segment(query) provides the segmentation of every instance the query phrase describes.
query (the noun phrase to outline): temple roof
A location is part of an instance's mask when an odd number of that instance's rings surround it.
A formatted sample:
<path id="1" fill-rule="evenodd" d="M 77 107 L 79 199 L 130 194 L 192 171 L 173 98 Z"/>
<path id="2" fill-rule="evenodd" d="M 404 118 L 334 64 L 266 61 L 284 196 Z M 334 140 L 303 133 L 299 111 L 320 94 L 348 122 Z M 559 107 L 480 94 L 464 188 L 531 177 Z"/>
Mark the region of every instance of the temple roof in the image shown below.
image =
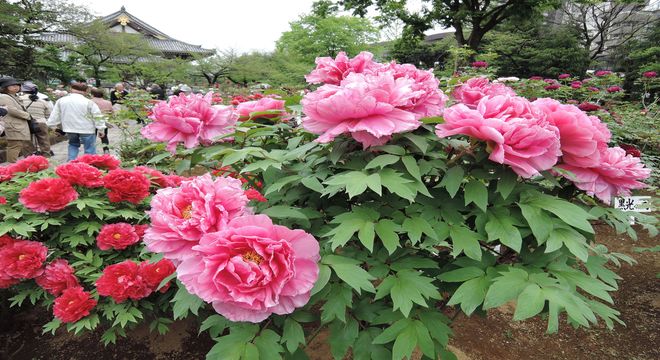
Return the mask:
<path id="1" fill-rule="evenodd" d="M 205 49 L 200 46 L 187 43 L 173 38 L 169 36 L 126 11 L 123 5 L 120 10 L 116 12 L 100 18 L 99 20 L 105 24 L 112 32 L 121 32 L 137 34 L 141 34 L 147 42 L 154 49 L 161 52 L 166 56 L 182 56 L 203 55 L 208 56 L 213 54 L 214 50 Z M 39 39 L 45 42 L 54 44 L 75 43 L 76 39 L 74 35 L 59 33 L 44 33 L 39 35 Z"/>

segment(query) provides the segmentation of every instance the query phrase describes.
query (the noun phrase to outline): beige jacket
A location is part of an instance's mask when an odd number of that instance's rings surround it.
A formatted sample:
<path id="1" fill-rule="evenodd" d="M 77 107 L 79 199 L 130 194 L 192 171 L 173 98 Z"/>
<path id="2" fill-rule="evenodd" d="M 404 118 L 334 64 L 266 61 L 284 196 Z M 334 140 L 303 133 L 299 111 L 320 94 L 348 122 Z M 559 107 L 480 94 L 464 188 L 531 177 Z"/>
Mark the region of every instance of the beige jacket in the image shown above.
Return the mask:
<path id="1" fill-rule="evenodd" d="M 34 101 L 30 100 L 29 95 L 21 95 L 20 98 L 24 107 L 32 116 L 36 121 L 45 124 L 50 115 L 52 110 L 52 105 L 48 101 L 41 99 Z"/>
<path id="2" fill-rule="evenodd" d="M 30 114 L 23 109 L 21 101 L 18 97 L 6 94 L 0 94 L 0 106 L 7 106 L 8 113 L 2 120 L 5 126 L 5 134 L 7 140 L 30 140 L 31 138 L 27 121 L 30 119 Z"/>

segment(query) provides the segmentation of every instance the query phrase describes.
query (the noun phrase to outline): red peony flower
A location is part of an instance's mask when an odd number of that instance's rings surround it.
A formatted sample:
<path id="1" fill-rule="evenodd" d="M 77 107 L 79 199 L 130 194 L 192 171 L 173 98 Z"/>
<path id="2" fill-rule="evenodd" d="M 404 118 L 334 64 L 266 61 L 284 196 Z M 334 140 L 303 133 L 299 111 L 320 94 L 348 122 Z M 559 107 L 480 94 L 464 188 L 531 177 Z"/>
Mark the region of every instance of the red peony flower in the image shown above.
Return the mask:
<path id="1" fill-rule="evenodd" d="M 168 186 L 166 187 L 177 187 L 181 185 L 182 181 L 187 180 L 189 179 L 187 177 L 183 177 L 175 174 L 170 174 L 172 175 L 165 175 L 165 177 L 167 181 Z"/>
<path id="2" fill-rule="evenodd" d="M 99 249 L 104 250 L 114 249 L 118 250 L 122 250 L 136 243 L 140 240 L 140 236 L 135 232 L 135 228 L 130 224 L 126 223 L 117 223 L 115 224 L 107 224 L 102 227 L 100 232 L 96 238 Z"/>
<path id="3" fill-rule="evenodd" d="M 612 74 L 612 71 L 606 70 L 599 70 L 594 73 L 594 75 L 597 77 L 603 77 Z"/>
<path id="4" fill-rule="evenodd" d="M 48 212 L 58 211 L 63 209 L 78 198 L 78 193 L 66 180 L 58 178 L 46 178 L 33 182 L 27 187 L 20 191 L 19 200 L 25 207 L 35 212 L 43 213 Z"/>
<path id="5" fill-rule="evenodd" d="M 138 300 L 147 296 L 151 293 L 151 289 L 143 279 L 139 272 L 139 265 L 129 259 L 120 263 L 108 266 L 103 271 L 103 273 L 96 283 L 97 288 L 99 295 L 112 297 L 116 303 L 120 303 L 129 298 L 134 300 Z"/>
<path id="6" fill-rule="evenodd" d="M 91 188 L 94 188 L 103 186 L 102 173 L 100 170 L 93 166 L 82 162 L 69 162 L 56 167 L 55 173 L 63 179 L 67 180 L 72 185 L 79 185 Z"/>
<path id="7" fill-rule="evenodd" d="M 167 277 L 174 273 L 176 269 L 172 261 L 167 259 L 163 259 L 155 263 L 150 263 L 146 261 L 139 264 L 139 272 L 142 278 L 152 291 L 156 291 L 160 283 Z M 163 286 L 160 290 L 161 293 L 164 293 L 170 288 L 170 282 Z"/>
<path id="8" fill-rule="evenodd" d="M 55 296 L 59 296 L 66 289 L 80 286 L 79 281 L 75 275 L 73 269 L 65 259 L 57 259 L 46 266 L 43 274 L 39 276 L 35 279 L 37 284 L 49 293 Z"/>
<path id="9" fill-rule="evenodd" d="M 573 81 L 570 86 L 574 89 L 578 89 L 582 87 L 582 82 L 578 81 Z"/>
<path id="10" fill-rule="evenodd" d="M 43 271 L 42 267 L 47 255 L 47 247 L 41 243 L 36 241 L 20 240 L 4 246 L 0 250 L 0 278 L 26 279 L 30 279 L 40 275 Z"/>
<path id="11" fill-rule="evenodd" d="M 138 171 L 147 177 L 150 181 L 150 183 L 155 185 L 160 188 L 164 188 L 169 186 L 169 182 L 165 175 L 161 172 L 155 169 L 144 166 L 138 166 L 133 169 L 136 171 Z"/>
<path id="12" fill-rule="evenodd" d="M 6 234 L 1 236 L 0 237 L 0 249 L 1 249 L 6 246 L 11 245 L 17 241 L 19 241 Z"/>
<path id="13" fill-rule="evenodd" d="M 476 69 L 481 68 L 486 68 L 488 67 L 488 63 L 484 61 L 474 61 L 476 62 L 472 62 L 471 66 Z"/>
<path id="14" fill-rule="evenodd" d="M 619 86 L 611 86 L 606 89 L 608 93 L 613 93 L 622 91 L 622 88 Z"/>
<path id="15" fill-rule="evenodd" d="M 601 90 L 597 87 L 592 87 L 594 86 L 590 87 L 587 89 L 594 92 L 598 92 Z"/>
<path id="16" fill-rule="evenodd" d="M 245 194 L 249 200 L 255 200 L 259 202 L 267 202 L 267 199 L 257 190 L 253 188 L 249 188 L 251 189 L 245 190 Z"/>
<path id="17" fill-rule="evenodd" d="M 646 72 L 645 72 L 641 75 L 645 78 L 653 78 L 657 77 L 657 72 L 655 71 L 648 71 Z"/>
<path id="18" fill-rule="evenodd" d="M 553 91 L 559 89 L 561 86 L 558 84 L 552 84 L 545 86 L 544 89 L 549 91 Z"/>
<path id="19" fill-rule="evenodd" d="M 6 166 L 4 167 L 0 167 L 0 182 L 3 182 L 11 180 L 14 174 L 10 166 Z"/>
<path id="20" fill-rule="evenodd" d="M 31 155 L 21 160 L 10 166 L 11 171 L 15 173 L 24 172 L 24 173 L 31 172 L 38 172 L 47 169 L 49 165 L 48 159 L 42 156 L 36 155 Z"/>
<path id="21" fill-rule="evenodd" d="M 150 183 L 146 176 L 138 171 L 130 171 L 122 169 L 116 169 L 109 172 L 103 179 L 105 188 L 109 190 L 108 196 L 111 202 L 127 201 L 137 205 L 148 196 Z"/>
<path id="22" fill-rule="evenodd" d="M 581 110 L 586 112 L 595 111 L 599 110 L 601 108 L 599 105 L 587 102 L 584 102 L 580 104 L 579 103 L 578 108 Z"/>
<path id="23" fill-rule="evenodd" d="M 6 197 L 2 196 L 0 196 L 0 204 L 3 205 L 7 204 L 7 201 Z"/>
<path id="24" fill-rule="evenodd" d="M 21 282 L 20 281 L 19 279 L 8 278 L 4 278 L 1 272 L 0 273 L 0 289 L 5 289 L 17 284 Z"/>
<path id="25" fill-rule="evenodd" d="M 96 306 L 97 302 L 96 300 L 92 298 L 90 293 L 84 291 L 83 287 L 72 287 L 63 291 L 62 295 L 55 299 L 53 308 L 54 316 L 64 323 L 68 323 L 75 322 L 90 314 L 90 311 Z"/>
<path id="26" fill-rule="evenodd" d="M 558 79 L 566 79 L 571 77 L 571 75 L 566 73 L 562 73 L 564 74 L 560 74 L 558 77 Z"/>
<path id="27" fill-rule="evenodd" d="M 89 164 L 100 169 L 113 170 L 118 168 L 121 162 L 116 158 L 111 155 L 107 154 L 100 155 L 92 154 L 86 154 L 72 161 L 73 162 L 80 162 Z"/>
<path id="28" fill-rule="evenodd" d="M 621 144 L 618 146 L 624 150 L 625 150 L 626 155 L 630 155 L 637 158 L 641 157 L 641 153 L 639 149 L 633 145 L 627 144 Z"/>
<path id="29" fill-rule="evenodd" d="M 531 80 L 538 81 L 543 80 L 543 77 L 539 76 L 532 76 L 528 79 Z"/>
<path id="30" fill-rule="evenodd" d="M 141 225 L 134 225 L 134 230 L 137 235 L 141 238 L 143 238 L 144 235 L 146 230 L 149 228 L 149 225 L 145 225 L 143 224 Z"/>

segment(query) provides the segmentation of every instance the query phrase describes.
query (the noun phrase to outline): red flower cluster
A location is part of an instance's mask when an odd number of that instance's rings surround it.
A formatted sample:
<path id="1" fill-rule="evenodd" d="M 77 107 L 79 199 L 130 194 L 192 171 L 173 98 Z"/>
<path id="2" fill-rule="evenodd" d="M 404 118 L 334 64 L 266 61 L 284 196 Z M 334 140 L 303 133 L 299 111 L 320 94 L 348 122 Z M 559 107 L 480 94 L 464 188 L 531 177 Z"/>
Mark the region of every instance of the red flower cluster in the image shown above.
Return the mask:
<path id="1" fill-rule="evenodd" d="M 112 170 L 117 169 L 120 165 L 120 160 L 108 154 L 99 155 L 93 154 L 86 154 L 72 161 L 73 163 L 80 162 L 85 163 L 91 165 L 100 169 Z"/>
<path id="2" fill-rule="evenodd" d="M 471 66 L 476 69 L 481 68 L 486 68 L 488 67 L 488 63 L 484 61 L 474 61 L 476 62 L 472 62 Z"/>
<path id="3" fill-rule="evenodd" d="M 3 166 L 5 167 L 0 167 L 0 182 L 3 182 L 8 181 L 12 179 L 14 174 L 12 170 L 11 171 L 11 166 Z"/>
<path id="4" fill-rule="evenodd" d="M 584 102 L 580 104 L 579 103 L 578 108 L 581 110 L 587 112 L 596 111 L 600 109 L 601 108 L 599 105 L 592 103 L 588 102 Z"/>
<path id="5" fill-rule="evenodd" d="M 37 284 L 49 293 L 55 296 L 59 296 L 64 291 L 69 288 L 80 286 L 78 278 L 74 275 L 74 270 L 65 259 L 57 259 L 46 266 L 43 273 L 35 279 Z"/>
<path id="6" fill-rule="evenodd" d="M 251 200 L 255 200 L 259 202 L 266 202 L 267 200 L 259 191 L 253 188 L 249 188 L 251 189 L 245 190 L 245 194 L 248 199 Z"/>
<path id="7" fill-rule="evenodd" d="M 48 159 L 42 156 L 32 155 L 18 161 L 12 165 L 10 167 L 13 173 L 26 172 L 38 172 L 47 169 L 49 165 Z"/>
<path id="8" fill-rule="evenodd" d="M 4 205 L 7 204 L 7 200 L 6 197 L 2 196 L 0 196 L 0 205 Z"/>
<path id="9" fill-rule="evenodd" d="M 91 309 L 95 307 L 97 303 L 96 299 L 91 298 L 91 294 L 87 292 L 86 293 L 82 287 L 71 287 L 63 291 L 62 295 L 55 299 L 53 308 L 54 316 L 64 323 L 76 322 L 89 314 Z"/>
<path id="10" fill-rule="evenodd" d="M 149 295 L 156 290 L 159 284 L 167 277 L 176 271 L 173 263 L 169 260 L 164 259 L 156 263 L 143 262 L 139 264 L 129 260 L 106 267 L 101 276 L 96 282 L 97 290 L 100 295 L 112 297 L 116 303 L 120 303 L 129 298 L 133 300 L 139 300 Z"/>
<path id="11" fill-rule="evenodd" d="M 80 185 L 85 187 L 94 188 L 103 186 L 102 173 L 100 170 L 93 166 L 82 162 L 70 162 L 58 166 L 55 170 L 56 174 L 67 181 L 72 185 Z"/>
<path id="12" fill-rule="evenodd" d="M 109 190 L 108 195 L 111 202 L 116 202 L 127 201 L 137 205 L 148 196 L 150 183 L 146 176 L 138 171 L 130 171 L 122 169 L 116 169 L 111 171 L 103 178 L 104 186 Z"/>
<path id="13" fill-rule="evenodd" d="M 144 166 L 138 166 L 133 169 L 139 172 L 146 176 L 150 181 L 151 184 L 159 188 L 163 188 L 172 186 L 171 182 L 167 180 L 169 179 L 163 173 L 158 170 Z"/>
<path id="14" fill-rule="evenodd" d="M 42 274 L 43 270 L 42 267 L 47 255 L 47 248 L 42 243 L 35 241 L 21 240 L 17 240 L 7 236 L 3 236 L 0 241 L 0 288 L 6 288 L 15 284 L 21 280 L 34 278 Z"/>
<path id="15" fill-rule="evenodd" d="M 657 72 L 655 71 L 648 71 L 646 72 L 645 72 L 641 75 L 645 78 L 653 78 L 657 77 Z"/>
<path id="16" fill-rule="evenodd" d="M 107 250 L 111 249 L 122 250 L 140 241 L 140 234 L 139 236 L 136 229 L 133 225 L 126 223 L 117 223 L 115 224 L 107 224 L 102 227 L 96 239 L 97 241 L 97 246 L 102 250 Z"/>
<path id="17" fill-rule="evenodd" d="M 236 96 L 232 96 L 231 104 L 233 105 L 237 105 L 243 102 L 245 102 L 249 100 L 241 95 L 234 95 Z"/>
<path id="18" fill-rule="evenodd" d="M 35 212 L 43 213 L 47 212 L 58 211 L 63 209 L 78 198 L 78 194 L 74 188 L 66 180 L 58 178 L 45 178 L 31 183 L 27 187 L 20 191 L 19 200 L 25 207 Z"/>

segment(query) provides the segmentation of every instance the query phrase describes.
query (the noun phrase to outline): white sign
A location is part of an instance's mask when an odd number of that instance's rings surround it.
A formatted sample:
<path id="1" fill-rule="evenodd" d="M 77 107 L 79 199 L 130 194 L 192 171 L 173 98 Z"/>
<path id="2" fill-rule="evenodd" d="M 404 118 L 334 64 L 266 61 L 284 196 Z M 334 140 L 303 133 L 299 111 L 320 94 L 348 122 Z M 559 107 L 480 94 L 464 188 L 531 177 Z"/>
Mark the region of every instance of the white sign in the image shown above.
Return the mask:
<path id="1" fill-rule="evenodd" d="M 645 212 L 651 212 L 652 210 L 651 196 L 631 196 L 629 197 L 615 197 L 613 206 L 617 209 L 624 211 Z"/>

